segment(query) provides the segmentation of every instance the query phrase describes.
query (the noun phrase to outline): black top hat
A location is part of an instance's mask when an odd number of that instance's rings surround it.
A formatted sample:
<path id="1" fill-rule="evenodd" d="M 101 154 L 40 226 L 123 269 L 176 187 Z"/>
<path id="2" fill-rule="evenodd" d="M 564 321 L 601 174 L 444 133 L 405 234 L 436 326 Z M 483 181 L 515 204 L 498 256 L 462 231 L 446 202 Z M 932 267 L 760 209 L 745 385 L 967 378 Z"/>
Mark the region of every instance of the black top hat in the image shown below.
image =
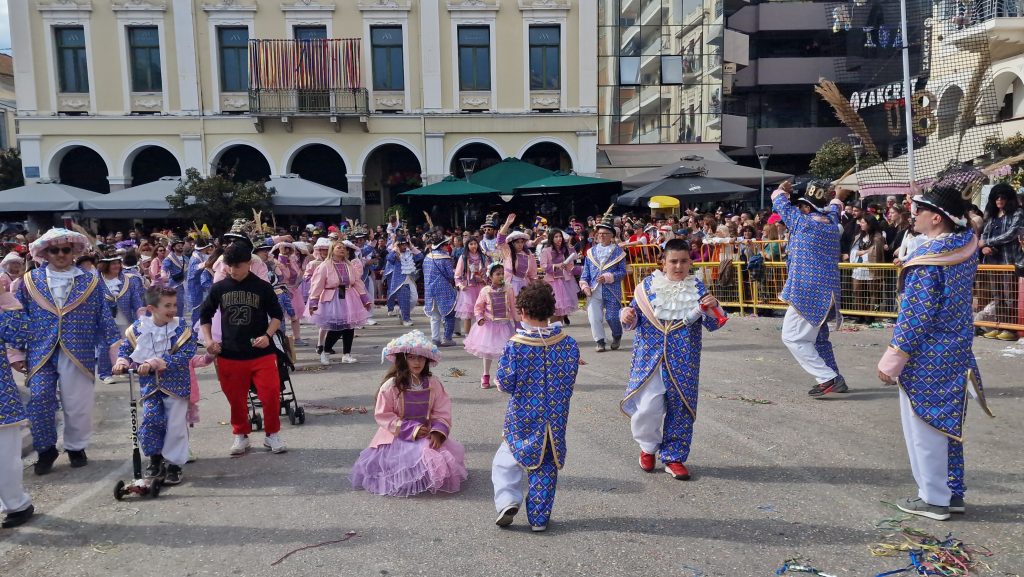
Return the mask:
<path id="1" fill-rule="evenodd" d="M 614 217 L 612 213 L 612 207 L 609 207 L 607 211 L 602 215 L 601 220 L 597 223 L 596 228 L 599 229 L 603 228 L 609 230 L 614 234 L 616 231 L 614 224 Z"/>
<path id="2" fill-rule="evenodd" d="M 921 195 L 914 196 L 912 200 L 916 203 L 938 211 L 952 221 L 956 226 L 963 227 L 967 226 L 966 213 L 970 203 L 977 189 L 985 180 L 986 176 L 977 169 L 967 164 L 952 163 L 937 176 L 933 186 Z"/>
<path id="3" fill-rule="evenodd" d="M 483 224 L 482 223 L 482 228 L 490 227 L 495 229 L 500 228 L 499 222 L 499 215 L 497 212 L 493 212 L 488 214 Z"/>

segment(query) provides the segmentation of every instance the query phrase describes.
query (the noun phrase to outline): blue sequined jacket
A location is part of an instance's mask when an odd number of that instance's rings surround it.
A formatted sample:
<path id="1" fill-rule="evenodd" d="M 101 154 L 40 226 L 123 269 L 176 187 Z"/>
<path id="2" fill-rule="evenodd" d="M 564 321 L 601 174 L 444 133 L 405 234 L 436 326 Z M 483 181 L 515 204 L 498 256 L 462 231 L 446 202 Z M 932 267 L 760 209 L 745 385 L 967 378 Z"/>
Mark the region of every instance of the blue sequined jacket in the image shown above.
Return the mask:
<path id="1" fill-rule="evenodd" d="M 712 332 L 721 327 L 719 320 L 711 314 L 702 314 L 699 322 L 687 324 L 683 321 L 664 321 L 656 318 L 650 300 L 655 296 L 651 286 L 654 277 L 647 276 L 630 305 L 636 312 L 636 335 L 634 341 L 631 368 L 625 396 L 619 406 L 625 414 L 632 415 L 636 408 L 630 402 L 634 396 L 648 381 L 656 370 L 660 370 L 664 385 L 677 388 L 692 416 L 696 418 L 700 364 L 702 344 L 702 326 Z M 707 291 L 703 282 L 696 280 L 699 297 L 705 296 Z"/>
<path id="2" fill-rule="evenodd" d="M 0 312 L 0 428 L 17 425 L 27 420 L 27 414 L 19 391 L 13 378 L 7 355 L 2 353 L 5 346 L 15 349 L 24 349 L 29 335 L 29 324 L 27 314 L 22 310 L 5 310 Z"/>
<path id="3" fill-rule="evenodd" d="M 88 273 L 76 276 L 64 306 L 59 309 L 53 300 L 46 277 L 46 267 L 39 267 L 28 273 L 19 287 L 17 296 L 28 315 L 32 338 L 27 343 L 27 363 L 29 380 L 49 360 L 60 351 L 69 355 L 76 366 L 92 379 L 95 372 L 97 346 L 102 347 L 102 354 L 121 337 L 104 295 L 99 277 Z"/>
<path id="4" fill-rule="evenodd" d="M 888 351 L 879 365 L 880 370 L 898 379 L 916 414 L 932 427 L 957 440 L 961 439 L 968 392 L 973 392 L 987 413 L 980 375 L 972 348 L 974 332 L 971 304 L 974 280 L 978 262 L 975 235 L 968 230 L 928 240 L 912 253 L 900 273 L 901 294 L 898 317 Z"/>
<path id="5" fill-rule="evenodd" d="M 166 364 L 166 369 L 157 375 L 139 376 L 141 398 L 146 398 L 160 391 L 168 395 L 182 399 L 189 399 L 191 388 L 189 363 L 196 352 L 196 340 L 192 330 L 183 319 L 179 319 L 179 323 L 172 338 L 172 345 L 169 351 L 161 357 Z M 140 319 L 127 329 L 118 353 L 118 357 L 129 361 L 141 334 L 142 319 Z"/>
<path id="6" fill-rule="evenodd" d="M 428 316 L 436 309 L 443 317 L 454 311 L 457 297 L 452 259 L 444 250 L 433 250 L 423 259 L 424 287 L 424 311 Z"/>
<path id="7" fill-rule="evenodd" d="M 503 436 L 517 462 L 528 469 L 535 469 L 542 464 L 546 452 L 550 451 L 558 469 L 564 465 L 566 454 L 566 432 L 570 402 L 578 370 L 580 354 L 577 342 L 554 325 L 544 337 L 530 336 L 530 332 L 520 329 L 507 344 L 496 371 L 496 380 L 500 389 L 511 394 L 504 423 Z"/>
<path id="8" fill-rule="evenodd" d="M 840 274 L 838 264 L 841 257 L 839 219 L 841 203 L 835 200 L 828 206 L 825 213 L 812 212 L 804 215 L 783 193 L 773 196 L 773 210 L 778 213 L 791 232 L 787 247 L 787 278 L 780 298 L 791 305 L 806 321 L 818 327 L 828 320 L 838 317 L 840 298 Z"/>
<path id="9" fill-rule="evenodd" d="M 119 293 L 115 296 L 107 290 L 105 282 L 100 283 L 103 287 L 104 296 L 109 307 L 116 307 L 116 312 L 124 315 L 129 321 L 133 321 L 137 318 L 139 310 L 145 307 L 144 296 L 145 291 L 143 279 L 139 276 L 131 273 L 121 273 L 121 285 Z"/>
<path id="10" fill-rule="evenodd" d="M 605 306 L 621 303 L 622 295 L 621 281 L 626 276 L 626 254 L 621 248 L 616 246 L 606 261 L 601 265 L 593 255 L 592 249 L 588 251 L 580 278 L 580 287 L 587 286 L 594 291 L 600 290 Z M 603 273 L 609 273 L 614 277 L 614 282 L 599 285 L 596 278 Z"/>
<path id="11" fill-rule="evenodd" d="M 211 272 L 205 268 L 207 256 L 196 250 L 191 257 L 188 264 L 188 269 L 186 278 L 187 304 L 189 310 L 193 311 L 193 318 L 198 319 L 198 309 L 209 292 L 213 284 L 213 276 Z"/>

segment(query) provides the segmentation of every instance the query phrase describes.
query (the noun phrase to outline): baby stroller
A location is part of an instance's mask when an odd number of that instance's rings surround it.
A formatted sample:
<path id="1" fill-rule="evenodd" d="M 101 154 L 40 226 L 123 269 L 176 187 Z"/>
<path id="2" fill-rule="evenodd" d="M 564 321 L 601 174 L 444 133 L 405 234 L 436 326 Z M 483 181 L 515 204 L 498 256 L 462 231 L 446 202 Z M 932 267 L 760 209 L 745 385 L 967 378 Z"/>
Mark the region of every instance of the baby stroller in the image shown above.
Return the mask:
<path id="1" fill-rule="evenodd" d="M 290 377 L 290 372 L 295 369 L 291 354 L 291 346 L 290 339 L 279 329 L 272 340 L 272 346 L 274 347 L 280 382 L 280 414 L 286 416 L 291 425 L 302 425 L 305 421 L 304 407 L 299 406 Z M 257 395 L 255 385 L 251 383 L 249 391 L 249 419 L 254 431 L 263 431 L 263 417 L 260 411 L 262 404 Z"/>

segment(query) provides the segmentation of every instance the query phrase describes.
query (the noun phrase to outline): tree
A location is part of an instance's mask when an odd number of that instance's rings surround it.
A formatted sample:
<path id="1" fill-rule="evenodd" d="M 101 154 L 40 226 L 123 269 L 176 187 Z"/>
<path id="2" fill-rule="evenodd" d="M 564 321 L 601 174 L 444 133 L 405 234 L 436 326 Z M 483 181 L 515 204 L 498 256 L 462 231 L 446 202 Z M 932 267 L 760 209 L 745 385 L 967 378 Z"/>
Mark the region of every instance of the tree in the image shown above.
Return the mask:
<path id="1" fill-rule="evenodd" d="M 172 194 L 165 198 L 171 208 L 171 216 L 200 224 L 210 224 L 213 228 L 226 222 L 229 226 L 235 218 L 252 218 L 253 210 L 260 212 L 271 210 L 271 200 L 275 190 L 260 182 L 252 182 L 238 183 L 219 175 L 203 178 L 195 168 L 186 169 L 185 178 Z"/>
<path id="2" fill-rule="evenodd" d="M 5 190 L 24 185 L 24 181 L 19 149 L 12 148 L 4 151 L 0 152 L 0 190 Z"/>
<path id="3" fill-rule="evenodd" d="M 831 181 L 839 178 L 856 165 L 856 160 L 852 146 L 839 138 L 832 138 L 823 144 L 809 164 L 809 172 L 813 177 Z M 863 170 L 879 163 L 880 159 L 875 155 L 861 156 L 859 168 Z"/>

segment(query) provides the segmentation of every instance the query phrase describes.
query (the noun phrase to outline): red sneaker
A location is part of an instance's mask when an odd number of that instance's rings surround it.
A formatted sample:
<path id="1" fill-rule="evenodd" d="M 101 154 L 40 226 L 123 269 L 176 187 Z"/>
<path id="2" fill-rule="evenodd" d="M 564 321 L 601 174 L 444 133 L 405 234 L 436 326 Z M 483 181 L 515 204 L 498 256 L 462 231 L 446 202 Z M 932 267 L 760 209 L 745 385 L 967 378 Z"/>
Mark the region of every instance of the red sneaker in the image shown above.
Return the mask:
<path id="1" fill-rule="evenodd" d="M 640 468 L 646 472 L 651 472 L 654 470 L 656 462 L 655 461 L 655 455 L 647 453 L 642 450 L 640 451 L 639 462 Z"/>
<path id="2" fill-rule="evenodd" d="M 490 384 L 490 376 L 488 375 L 483 375 L 481 378 L 481 385 L 480 385 L 482 389 L 489 389 L 491 385 Z"/>
<path id="3" fill-rule="evenodd" d="M 667 462 L 664 470 L 678 480 L 690 480 L 690 474 L 686 466 L 680 462 Z"/>

